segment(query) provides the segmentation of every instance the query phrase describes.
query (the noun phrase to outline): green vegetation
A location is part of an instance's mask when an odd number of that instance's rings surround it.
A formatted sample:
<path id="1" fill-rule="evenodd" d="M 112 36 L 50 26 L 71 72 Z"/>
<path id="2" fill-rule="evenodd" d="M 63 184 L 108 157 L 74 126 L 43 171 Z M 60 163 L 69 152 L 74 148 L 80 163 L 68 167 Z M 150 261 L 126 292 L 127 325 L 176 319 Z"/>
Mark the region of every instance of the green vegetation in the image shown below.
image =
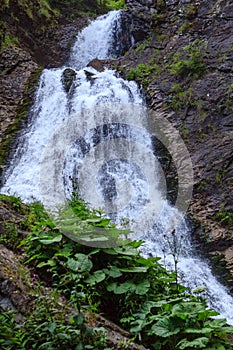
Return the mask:
<path id="1" fill-rule="evenodd" d="M 167 12 L 163 11 L 164 12 L 156 12 L 152 14 L 152 20 L 151 18 L 152 24 L 153 29 L 154 27 L 154 32 L 156 32 L 160 31 L 158 27 L 156 26 L 158 26 L 163 22 L 164 22 L 167 16 Z"/>
<path id="2" fill-rule="evenodd" d="M 126 7 L 125 2 L 125 0 L 106 0 L 106 7 L 110 10 L 117 10 L 122 9 Z"/>
<path id="3" fill-rule="evenodd" d="M 191 293 L 184 287 L 178 283 L 176 273 L 165 269 L 156 257 L 144 258 L 140 253 L 141 241 L 126 241 L 119 246 L 110 248 L 89 247 L 81 244 L 61 234 L 57 226 L 38 202 L 27 207 L 28 213 L 20 223 L 18 229 L 30 232 L 19 245 L 23 249 L 25 261 L 39 277 L 31 290 L 32 295 L 37 295 L 31 312 L 25 315 L 23 324 L 14 321 L 15 315 L 11 312 L 3 312 L 0 317 L 0 343 L 3 348 L 8 350 L 46 349 L 63 349 L 67 346 L 71 349 L 107 349 L 107 341 L 104 328 L 92 329 L 87 325 L 87 313 L 101 313 L 131 332 L 132 338 L 152 349 L 160 350 L 179 349 L 231 349 L 232 345 L 227 341 L 227 334 L 233 333 L 233 328 L 226 326 L 225 320 L 211 318 L 219 314 L 208 308 L 204 299 L 200 296 L 204 289 L 198 288 Z M 85 202 L 76 196 L 69 204 L 78 219 L 78 225 L 86 221 L 88 225 L 92 222 L 92 227 L 106 227 L 110 224 L 99 213 L 88 208 Z M 18 212 L 25 211 L 25 207 L 20 200 L 13 197 L 1 196 L 0 200 L 11 202 Z M 48 295 L 44 296 L 45 290 L 50 291 Z M 72 224 L 76 230 L 77 221 Z"/>
<path id="4" fill-rule="evenodd" d="M 187 58 L 182 58 L 181 53 L 177 53 L 173 55 L 173 62 L 170 67 L 170 72 L 179 76 L 184 77 L 200 77 L 205 73 L 206 69 L 205 61 L 204 60 L 204 55 L 205 57 L 203 50 L 205 43 L 198 39 L 196 39 L 192 44 L 188 45 L 183 48 L 184 53 L 187 55 Z"/>
<path id="5" fill-rule="evenodd" d="M 26 30 L 27 35 L 30 36 L 33 32 L 42 33 L 44 29 L 48 30 L 56 26 L 60 15 L 58 9 L 53 9 L 49 2 L 45 0 L 29 0 L 25 2 L 24 0 L 19 0 L 15 1 L 9 0 L 5 0 L 0 10 L 1 19 L 0 26 L 0 35 L 1 43 L 0 50 L 3 50 L 9 46 L 18 46 L 21 39 L 20 35 L 22 22 L 24 24 L 23 29 L 23 33 Z M 25 37 L 22 39 L 25 40 Z"/>
<path id="6" fill-rule="evenodd" d="M 215 254 L 211 255 L 211 259 L 213 267 L 213 271 L 217 274 L 223 283 L 228 287 L 230 292 L 232 293 L 233 291 L 232 279 L 232 275 L 227 268 L 227 263 L 226 258 L 224 254 L 220 254 L 216 252 Z M 231 239 L 231 235 L 230 233 L 228 238 Z"/>
<path id="7" fill-rule="evenodd" d="M 150 82 L 160 75 L 164 73 L 169 77 L 176 76 L 178 80 L 193 80 L 199 78 L 204 75 L 207 69 L 204 58 L 205 58 L 205 42 L 197 39 L 189 45 L 183 47 L 180 52 L 173 53 L 172 52 L 161 58 L 160 52 L 156 51 L 154 57 L 147 63 L 138 64 L 136 68 L 131 68 L 125 77 L 129 80 L 135 80 L 141 84 L 145 88 L 147 88 Z M 171 91 L 174 96 L 173 103 L 178 104 L 172 107 L 179 109 L 184 103 L 188 104 L 192 96 L 192 88 L 188 89 L 188 91 L 182 91 L 182 84 L 175 83 L 171 90 Z M 142 43 L 135 49 L 136 53 L 140 53 L 148 45 L 152 38 L 149 38 Z M 156 38 L 159 34 L 155 34 Z M 159 40 L 163 40 L 162 36 Z"/>
<path id="8" fill-rule="evenodd" d="M 39 13 L 44 15 L 47 19 L 50 19 L 51 15 L 51 14 L 56 15 L 57 13 L 53 10 L 48 2 L 49 1 L 43 0 L 39 0 L 40 7 L 39 12 Z"/>
<path id="9" fill-rule="evenodd" d="M 155 72 L 158 68 L 156 64 L 151 65 L 149 64 L 142 64 L 144 63 L 140 64 L 135 68 L 131 68 L 129 72 L 126 76 L 126 79 L 131 80 L 135 80 L 141 84 L 145 88 L 147 87 L 148 83 L 150 80 L 151 74 Z"/>
<path id="10" fill-rule="evenodd" d="M 3 46 L 1 46 L 2 50 L 3 50 L 8 47 L 11 46 L 17 46 L 19 43 L 19 39 L 16 37 L 10 37 L 9 33 L 8 35 L 7 33 L 4 37 L 4 40 L 1 45 Z"/>
<path id="11" fill-rule="evenodd" d="M 197 187 L 199 191 L 204 191 L 206 188 L 208 184 L 209 183 L 205 180 L 201 180 L 198 185 L 198 187 Z"/>
<path id="12" fill-rule="evenodd" d="M 184 33 L 185 33 L 192 27 L 193 23 L 191 22 L 185 22 L 179 27 L 178 32 L 179 34 Z"/>
<path id="13" fill-rule="evenodd" d="M 67 316 L 67 313 L 71 312 L 68 305 L 63 306 L 59 301 L 60 295 L 53 293 L 53 295 L 42 295 L 38 296 L 34 304 L 33 312 L 25 318 L 23 325 L 16 322 L 16 315 L 11 311 L 6 312 L 1 312 L 0 317 L 0 348 L 7 350 L 24 350 L 28 349 L 45 350 L 64 350 L 65 348 L 77 350 L 91 349 L 110 350 L 106 345 L 106 340 L 105 331 L 102 327 L 96 328 L 91 328 L 86 324 L 83 315 L 73 308 L 73 315 Z M 37 292 L 43 293 L 38 287 Z"/>
<path id="14" fill-rule="evenodd" d="M 180 114 L 184 111 L 185 107 L 187 107 L 193 105 L 193 88 L 191 87 L 188 89 L 184 90 L 184 87 L 177 83 L 178 84 L 174 84 L 171 89 L 172 95 L 171 104 L 173 108 L 177 110 Z"/>
<path id="15" fill-rule="evenodd" d="M 151 41 L 151 37 L 147 37 L 149 38 L 145 40 L 141 43 L 138 43 L 136 46 L 135 51 L 138 55 L 141 51 L 142 53 L 149 45 Z"/>
<path id="16" fill-rule="evenodd" d="M 9 5 L 10 0 L 3 0 L 3 6 L 4 6 L 8 7 Z"/>
<path id="17" fill-rule="evenodd" d="M 67 18 L 72 18 L 76 15 L 81 13 L 83 14 L 87 13 L 88 14 L 97 15 L 105 13 L 109 11 L 110 10 L 117 10 L 125 7 L 125 1 L 123 0 L 50 0 L 51 5 L 56 8 L 58 8 L 64 16 L 64 12 Z"/>
<path id="18" fill-rule="evenodd" d="M 22 22 L 24 24 L 23 28 L 23 32 L 28 31 L 28 36 L 35 34 L 36 36 L 45 35 L 53 28 L 57 26 L 58 22 L 61 18 L 74 19 L 82 15 L 89 16 L 94 16 L 108 12 L 110 10 L 117 10 L 125 7 L 125 0 L 29 0 L 25 2 L 24 0 L 4 0 L 0 12 L 1 16 L 0 27 L 0 38 L 1 44 L 0 51 L 10 46 L 15 46 L 19 45 L 21 39 L 20 35 L 21 31 L 17 29 L 21 27 Z M 22 40 L 26 40 L 24 36 Z"/>
<path id="19" fill-rule="evenodd" d="M 220 210 L 214 215 L 212 217 L 213 220 L 218 221 L 224 226 L 230 226 L 231 229 L 233 229 L 233 212 L 232 210 L 228 210 L 224 207 L 226 206 L 221 206 Z"/>
<path id="20" fill-rule="evenodd" d="M 189 6 L 185 7 L 184 8 L 184 17 L 188 18 L 186 19 L 190 19 L 194 18 L 197 13 L 198 9 L 198 5 L 196 5 L 190 4 Z"/>

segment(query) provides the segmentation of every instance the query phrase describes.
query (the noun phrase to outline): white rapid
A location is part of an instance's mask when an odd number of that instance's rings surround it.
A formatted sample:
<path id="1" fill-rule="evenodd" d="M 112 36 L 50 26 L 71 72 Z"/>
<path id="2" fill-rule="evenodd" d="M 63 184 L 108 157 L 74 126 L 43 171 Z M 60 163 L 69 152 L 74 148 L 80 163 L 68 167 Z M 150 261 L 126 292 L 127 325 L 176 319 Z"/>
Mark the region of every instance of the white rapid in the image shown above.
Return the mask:
<path id="1" fill-rule="evenodd" d="M 166 182 L 159 160 L 154 151 L 146 110 L 143 106 L 143 99 L 136 84 L 119 78 L 114 71 L 106 69 L 102 72 L 98 72 L 93 68 L 85 66 L 94 58 L 108 58 L 114 56 L 120 43 L 116 42 L 116 31 L 120 29 L 120 11 L 113 11 L 94 21 L 80 33 L 72 50 L 69 66 L 75 71 L 76 75 L 69 92 L 65 91 L 62 81 L 66 67 L 43 71 L 31 113 L 31 124 L 19 137 L 17 151 L 4 175 L 4 184 L 0 192 L 19 196 L 25 201 L 41 200 L 46 206 L 54 206 L 69 197 L 73 179 L 77 179 L 82 197 L 94 207 L 101 208 L 119 224 L 124 217 L 128 219 L 135 233 L 133 238 L 143 238 L 147 243 L 143 249 L 144 255 L 155 255 L 163 257 L 165 265 L 170 267 L 173 263 L 172 257 L 174 236 L 170 233 L 175 229 L 176 248 L 178 248 L 178 268 L 183 280 L 191 288 L 205 284 L 210 305 L 226 317 L 229 323 L 233 325 L 233 299 L 213 275 L 207 263 L 196 255 L 191 245 L 190 232 L 183 215 L 178 209 L 171 206 L 166 199 Z"/>

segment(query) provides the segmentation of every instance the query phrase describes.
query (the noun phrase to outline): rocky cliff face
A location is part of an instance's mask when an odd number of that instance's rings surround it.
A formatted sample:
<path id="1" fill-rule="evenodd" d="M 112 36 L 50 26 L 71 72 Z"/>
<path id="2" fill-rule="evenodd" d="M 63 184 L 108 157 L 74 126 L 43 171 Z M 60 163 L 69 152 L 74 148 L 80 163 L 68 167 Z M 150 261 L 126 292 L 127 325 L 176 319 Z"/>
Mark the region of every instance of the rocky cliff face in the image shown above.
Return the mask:
<path id="1" fill-rule="evenodd" d="M 6 155 L 9 154 L 9 147 L 13 140 L 13 136 L 19 127 L 20 121 L 26 114 L 29 106 L 29 99 L 33 97 L 28 95 L 27 103 L 24 99 L 27 88 L 27 84 L 31 79 L 33 75 L 33 72 L 39 72 L 39 67 L 36 62 L 33 61 L 31 55 L 27 52 L 17 47 L 11 47 L 4 50 L 1 55 L 1 64 L 0 62 L 1 70 L 0 77 L 1 81 L 0 90 L 0 147 L 0 165 L 3 166 Z M 19 106 L 21 106 L 21 111 L 19 110 Z"/>
<path id="2" fill-rule="evenodd" d="M 138 43 L 122 58 L 114 63 L 125 76 L 131 79 L 135 79 L 143 86 L 146 91 L 149 107 L 156 111 L 162 111 L 169 116 L 169 120 L 179 130 L 192 158 L 194 173 L 194 186 L 193 197 L 190 212 L 199 222 L 202 227 L 196 230 L 196 234 L 204 244 L 205 251 L 212 255 L 218 254 L 218 258 L 226 257 L 228 270 L 233 272 L 233 145 L 233 87 L 232 83 L 233 71 L 233 4 L 229 1 L 211 1 L 171 0 L 166 1 L 128 0 L 127 5 L 127 11 L 132 17 L 132 33 Z"/>

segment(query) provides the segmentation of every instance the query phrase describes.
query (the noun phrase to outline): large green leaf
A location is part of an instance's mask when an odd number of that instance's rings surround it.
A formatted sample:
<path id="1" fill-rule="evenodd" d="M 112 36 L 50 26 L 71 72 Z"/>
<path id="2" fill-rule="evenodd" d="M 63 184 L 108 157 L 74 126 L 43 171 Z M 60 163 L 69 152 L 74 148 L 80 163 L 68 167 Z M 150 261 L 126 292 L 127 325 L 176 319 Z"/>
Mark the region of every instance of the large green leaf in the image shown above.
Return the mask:
<path id="1" fill-rule="evenodd" d="M 164 305 L 172 304 L 177 303 L 183 300 L 183 296 L 182 298 L 168 299 L 162 299 L 155 302 L 153 302 L 153 307 L 155 307 L 159 308 L 163 306 Z"/>
<path id="2" fill-rule="evenodd" d="M 118 285 L 115 281 L 107 286 L 107 290 L 110 291 L 114 292 L 116 294 L 123 294 L 129 292 L 134 292 L 136 290 L 136 286 L 132 281 L 128 281 Z"/>
<path id="3" fill-rule="evenodd" d="M 145 325 L 145 321 L 143 320 L 137 320 L 136 325 L 130 328 L 130 332 L 133 333 L 137 333 L 141 331 Z"/>
<path id="4" fill-rule="evenodd" d="M 185 331 L 185 333 L 200 334 L 209 334 L 214 330 L 211 328 L 200 328 L 202 329 L 196 328 L 187 328 Z"/>
<path id="5" fill-rule="evenodd" d="M 49 261 L 39 263 L 37 266 L 39 268 L 46 266 L 52 266 L 50 267 L 56 266 L 56 261 L 54 260 L 50 260 L 52 259 L 48 260 Z"/>
<path id="6" fill-rule="evenodd" d="M 98 217 L 92 219 L 88 219 L 85 221 L 96 226 L 103 227 L 107 227 L 111 222 L 111 220 L 106 218 Z"/>
<path id="7" fill-rule="evenodd" d="M 108 285 L 107 289 L 108 291 L 112 291 L 116 294 L 121 294 L 129 292 L 134 292 L 139 295 L 143 295 L 147 293 L 150 287 L 150 283 L 148 280 L 144 280 L 139 283 L 135 284 L 132 280 L 130 280 L 123 283 L 119 284 L 118 284 L 115 282 L 112 283 Z"/>
<path id="8" fill-rule="evenodd" d="M 104 272 L 102 270 L 98 270 L 93 273 L 94 274 L 90 276 L 84 281 L 89 284 L 94 284 L 99 283 L 104 280 L 106 276 Z"/>
<path id="9" fill-rule="evenodd" d="M 131 246 L 127 245 L 126 246 L 120 247 L 118 247 L 114 248 L 114 251 L 119 254 L 124 255 L 133 256 L 137 256 L 138 254 L 138 250 L 135 248 Z"/>
<path id="10" fill-rule="evenodd" d="M 85 254 L 76 254 L 75 257 L 77 259 L 69 258 L 67 261 L 67 267 L 73 271 L 78 272 L 89 272 L 91 269 L 93 265 L 92 263 Z"/>
<path id="11" fill-rule="evenodd" d="M 193 294 L 199 294 L 204 292 L 208 289 L 207 288 L 206 286 L 199 286 L 195 288 L 191 291 Z"/>
<path id="12" fill-rule="evenodd" d="M 202 349 L 206 348 L 207 343 L 208 345 L 209 339 L 206 337 L 201 337 L 189 342 L 187 339 L 184 339 L 179 342 L 177 346 L 178 349 L 182 350 L 187 348 L 191 348 Z"/>
<path id="13" fill-rule="evenodd" d="M 149 267 L 143 266 L 133 266 L 135 267 L 125 268 L 120 268 L 120 271 L 124 272 L 133 273 L 139 273 L 143 272 L 143 273 L 147 272 L 148 268 Z"/>
<path id="14" fill-rule="evenodd" d="M 112 248 L 106 248 L 102 250 L 104 251 L 104 252 L 110 255 L 118 255 L 118 253 Z"/>
<path id="15" fill-rule="evenodd" d="M 213 310 L 207 310 L 204 304 L 203 304 L 199 302 L 182 302 L 184 303 L 175 304 L 172 309 L 172 316 L 175 316 L 185 320 L 186 319 L 191 318 L 195 318 L 199 319 L 199 320 L 208 318 L 210 316 L 214 316 L 219 314 Z"/>
<path id="16" fill-rule="evenodd" d="M 205 324 L 206 325 L 210 325 L 211 323 L 211 327 L 224 327 L 226 324 L 226 319 L 224 318 L 218 318 L 220 319 L 215 319 L 206 321 Z"/>
<path id="17" fill-rule="evenodd" d="M 150 283 L 149 280 L 145 280 L 141 282 L 137 284 L 136 283 L 135 293 L 139 295 L 143 295 L 147 293 L 150 287 Z"/>
<path id="18" fill-rule="evenodd" d="M 122 273 L 116 266 L 112 266 L 108 269 L 103 269 L 103 272 L 110 276 L 111 277 L 116 278 L 121 276 L 122 274 Z"/>
<path id="19" fill-rule="evenodd" d="M 84 322 L 84 315 L 81 313 L 77 313 L 73 318 L 73 319 L 78 326 L 79 324 L 79 326 L 83 324 Z"/>
<path id="20" fill-rule="evenodd" d="M 155 324 L 151 328 L 154 334 L 155 334 L 162 337 L 169 337 L 180 332 L 180 328 L 175 325 L 172 319 L 168 316 L 165 316 Z"/>
<path id="21" fill-rule="evenodd" d="M 48 245 L 53 243 L 60 242 L 62 239 L 62 235 L 60 234 L 58 235 L 57 235 L 53 237 L 49 236 L 43 238 L 45 239 L 40 239 L 39 242 L 45 245 Z"/>
<path id="22" fill-rule="evenodd" d="M 156 258 L 158 257 L 154 258 L 156 257 L 147 258 L 139 257 L 141 258 L 137 259 L 137 263 L 150 267 L 154 267 L 156 265 L 157 261 L 158 261 L 162 258 Z"/>
<path id="23" fill-rule="evenodd" d="M 226 325 L 226 319 L 222 319 L 223 318 L 219 319 L 213 319 L 209 320 L 204 323 L 204 326 L 208 328 L 209 327 L 211 327 L 213 329 L 221 329 L 222 331 L 222 327 L 225 327 Z M 231 328 L 233 328 L 232 326 Z"/>

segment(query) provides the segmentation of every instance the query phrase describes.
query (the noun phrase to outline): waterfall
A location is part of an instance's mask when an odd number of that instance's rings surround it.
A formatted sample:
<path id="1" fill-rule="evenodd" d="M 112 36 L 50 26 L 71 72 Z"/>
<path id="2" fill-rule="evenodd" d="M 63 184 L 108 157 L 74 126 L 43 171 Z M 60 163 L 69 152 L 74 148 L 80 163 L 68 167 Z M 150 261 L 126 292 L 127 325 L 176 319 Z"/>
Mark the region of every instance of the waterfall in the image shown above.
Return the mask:
<path id="1" fill-rule="evenodd" d="M 179 248 L 178 267 L 183 281 L 191 288 L 202 285 L 207 287 L 206 292 L 210 305 L 221 313 L 233 325 L 233 299 L 213 275 L 207 263 L 197 256 L 191 244 L 190 231 L 181 208 L 185 200 L 183 192 L 190 196 L 190 190 L 186 185 L 187 179 L 182 174 L 182 166 L 178 172 L 179 180 L 184 177 L 182 190 L 177 195 L 177 205 L 172 206 L 167 199 L 167 184 L 163 169 L 156 154 L 152 139 L 153 132 L 161 142 L 166 143 L 166 138 L 172 135 L 174 142 L 170 150 L 177 164 L 185 164 L 188 157 L 177 131 L 166 123 L 163 116 L 148 117 L 148 112 L 136 83 L 122 80 L 115 71 L 106 69 L 101 73 L 86 65 L 95 58 L 111 58 L 119 52 L 120 42 L 115 42 L 117 30 L 120 30 L 120 11 L 114 11 L 98 18 L 80 33 L 72 50 L 69 65 L 58 69 L 45 69 L 42 74 L 31 113 L 31 124 L 19 135 L 17 151 L 4 175 L 4 184 L 0 192 L 21 197 L 26 202 L 37 200 L 41 201 L 48 207 L 52 207 L 64 201 L 70 194 L 73 179 L 78 179 L 81 196 L 94 207 L 103 208 L 104 212 L 120 225 L 122 218 L 127 218 L 134 233 L 132 238 L 142 239 L 147 243 L 142 250 L 145 256 L 155 255 L 165 257 L 164 262 L 167 267 L 172 267 L 172 249 L 168 241 L 173 239 L 174 230 Z M 73 82 L 67 92 L 63 85 L 64 72 L 68 67 L 73 70 Z M 151 123 L 152 118 L 154 123 L 152 128 Z"/>

